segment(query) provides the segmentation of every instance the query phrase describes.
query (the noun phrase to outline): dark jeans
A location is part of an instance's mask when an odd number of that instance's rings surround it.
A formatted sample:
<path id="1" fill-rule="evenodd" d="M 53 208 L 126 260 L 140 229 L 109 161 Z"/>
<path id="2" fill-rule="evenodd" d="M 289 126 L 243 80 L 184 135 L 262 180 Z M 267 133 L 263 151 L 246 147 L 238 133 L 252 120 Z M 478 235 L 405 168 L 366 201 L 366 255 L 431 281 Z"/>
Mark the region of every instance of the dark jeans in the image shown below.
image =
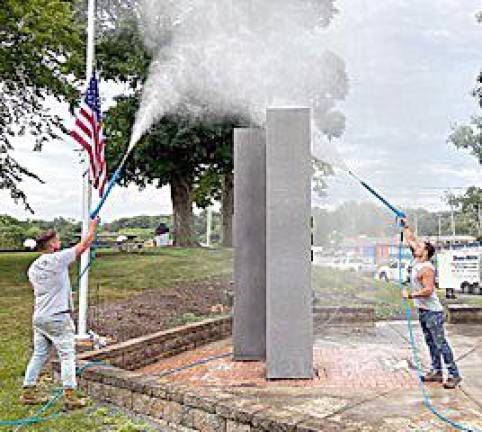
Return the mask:
<path id="1" fill-rule="evenodd" d="M 424 334 L 425 340 L 430 352 L 433 371 L 442 371 L 442 356 L 450 376 L 455 377 L 459 377 L 459 372 L 455 362 L 452 350 L 446 338 L 444 328 L 444 312 L 436 312 L 427 310 L 419 309 L 419 319 Z"/>

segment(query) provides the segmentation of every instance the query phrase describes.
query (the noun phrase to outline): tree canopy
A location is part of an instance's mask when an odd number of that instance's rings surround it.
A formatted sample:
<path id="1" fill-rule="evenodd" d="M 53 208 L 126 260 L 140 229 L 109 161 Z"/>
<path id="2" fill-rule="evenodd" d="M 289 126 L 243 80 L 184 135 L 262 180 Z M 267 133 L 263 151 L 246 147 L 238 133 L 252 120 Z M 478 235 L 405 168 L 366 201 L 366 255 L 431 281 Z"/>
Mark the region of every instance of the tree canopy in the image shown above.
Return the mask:
<path id="1" fill-rule="evenodd" d="M 482 237 L 482 187 L 472 186 L 467 189 L 463 195 L 446 194 L 446 202 L 455 210 L 459 211 L 463 218 L 465 227 L 471 232 L 476 233 L 478 237 Z"/>
<path id="2" fill-rule="evenodd" d="M 51 98 L 60 101 L 73 101 L 77 96 L 74 79 L 82 72 L 84 51 L 82 41 L 82 31 L 76 18 L 73 1 L 51 0 L 5 0 L 0 9 L 0 188 L 9 190 L 12 198 L 16 202 L 23 202 L 27 210 L 33 211 L 29 205 L 20 184 L 26 177 L 40 179 L 26 167 L 22 166 L 11 154 L 14 147 L 14 138 L 20 136 L 31 136 L 34 143 L 33 148 L 38 151 L 48 139 L 59 138 L 58 133 L 62 125 L 62 120 L 48 108 Z"/>
<path id="3" fill-rule="evenodd" d="M 476 157 L 480 164 L 482 165 L 482 115 L 473 115 L 468 124 L 455 126 L 447 141 L 452 144 L 457 148 L 466 150 Z M 476 85 L 472 92 L 473 97 L 475 98 L 480 108 L 482 108 L 482 70 L 478 76 L 476 81 Z M 476 15 L 478 22 L 482 24 L 482 11 Z"/>

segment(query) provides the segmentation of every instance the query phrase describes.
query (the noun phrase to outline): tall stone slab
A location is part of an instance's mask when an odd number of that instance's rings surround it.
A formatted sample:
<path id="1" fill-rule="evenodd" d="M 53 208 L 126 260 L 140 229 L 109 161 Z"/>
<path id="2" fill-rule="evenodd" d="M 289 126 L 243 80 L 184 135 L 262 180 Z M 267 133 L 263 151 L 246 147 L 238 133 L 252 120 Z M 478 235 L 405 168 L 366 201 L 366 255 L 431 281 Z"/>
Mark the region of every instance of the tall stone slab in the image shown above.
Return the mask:
<path id="1" fill-rule="evenodd" d="M 267 110 L 266 137 L 266 285 L 267 292 L 266 333 L 267 343 L 266 362 L 268 379 L 311 379 L 313 375 L 313 333 L 310 246 L 311 183 L 310 178 L 310 110 L 306 108 L 275 108 Z"/>
<path id="2" fill-rule="evenodd" d="M 234 269 L 234 308 L 233 331 L 234 360 L 264 360 L 266 356 L 266 183 L 266 138 L 264 129 L 235 129 L 234 134 Z"/>

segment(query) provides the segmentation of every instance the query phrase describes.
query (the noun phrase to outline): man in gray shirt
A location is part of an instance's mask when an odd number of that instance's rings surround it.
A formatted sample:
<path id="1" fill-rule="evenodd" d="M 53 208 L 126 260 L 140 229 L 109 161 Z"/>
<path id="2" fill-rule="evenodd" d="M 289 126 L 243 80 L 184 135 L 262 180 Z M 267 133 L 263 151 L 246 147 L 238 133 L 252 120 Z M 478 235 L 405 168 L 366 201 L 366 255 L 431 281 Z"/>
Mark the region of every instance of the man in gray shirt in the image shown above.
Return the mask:
<path id="1" fill-rule="evenodd" d="M 67 409 L 75 409 L 85 406 L 86 401 L 78 397 L 75 392 L 77 385 L 76 379 L 74 325 L 70 315 L 72 310 L 71 289 L 68 267 L 88 249 L 93 241 L 98 219 L 91 221 L 87 235 L 76 246 L 61 251 L 61 243 L 56 230 L 49 230 L 37 240 L 37 249 L 42 253 L 31 265 L 28 270 L 28 277 L 34 292 L 33 333 L 34 351 L 27 368 L 24 380 L 24 387 L 20 400 L 24 404 L 36 404 L 45 402 L 45 398 L 39 397 L 36 391 L 36 383 L 41 370 L 49 356 L 52 346 L 56 347 L 61 363 L 61 375 L 64 391 L 64 404 Z"/>

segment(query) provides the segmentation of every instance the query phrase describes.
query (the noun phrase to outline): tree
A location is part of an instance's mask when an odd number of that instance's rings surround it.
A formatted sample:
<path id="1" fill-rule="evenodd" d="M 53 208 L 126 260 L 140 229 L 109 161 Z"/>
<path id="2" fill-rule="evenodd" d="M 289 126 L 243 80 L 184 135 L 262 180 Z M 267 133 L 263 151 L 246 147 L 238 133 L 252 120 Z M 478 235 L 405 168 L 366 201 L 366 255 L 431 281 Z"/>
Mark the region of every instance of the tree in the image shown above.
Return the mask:
<path id="1" fill-rule="evenodd" d="M 212 130 L 211 139 L 215 144 L 210 146 L 213 150 L 213 157 L 210 165 L 201 174 L 197 183 L 195 194 L 197 198 L 196 203 L 198 207 L 203 208 L 207 207 L 202 200 L 207 201 L 209 206 L 212 204 L 211 200 L 214 199 L 221 202 L 221 212 L 222 230 L 221 234 L 222 244 L 225 247 L 233 247 L 233 225 L 234 203 L 234 168 L 233 153 L 234 149 L 233 134 L 233 128 L 248 125 L 248 120 L 238 116 L 225 116 L 224 122 L 212 126 L 216 129 Z"/>
<path id="2" fill-rule="evenodd" d="M 169 168 L 173 174 L 167 179 L 161 180 L 162 185 L 170 182 L 175 213 L 175 226 L 179 220 L 177 212 L 184 215 L 189 225 L 192 218 L 190 210 L 193 200 L 202 208 L 215 196 L 221 198 L 223 219 L 223 245 L 232 246 L 233 181 L 231 129 L 233 125 L 243 123 L 242 119 L 233 120 L 226 117 L 220 121 L 205 118 L 198 122 L 199 127 L 181 126 L 167 141 L 187 146 L 187 137 L 192 136 L 197 147 L 212 146 L 214 142 L 215 151 L 199 152 L 197 148 L 190 154 L 197 163 L 186 166 L 182 160 L 171 159 Z M 169 57 L 168 53 L 159 54 L 161 49 L 171 44 L 173 36 L 163 20 L 170 21 L 164 8 L 154 9 L 148 14 L 142 12 L 135 1 L 119 0 L 107 15 L 111 17 L 103 29 L 99 46 L 98 65 L 104 77 L 128 83 L 133 95 L 128 99 L 137 106 L 139 95 L 146 79 L 151 57 L 157 58 L 153 69 Z M 345 97 L 348 85 L 343 61 L 328 51 L 320 62 L 323 77 L 309 98 L 314 107 L 313 113 L 317 126 L 327 134 L 336 131 L 330 136 L 337 136 L 344 126 L 344 116 L 333 110 L 338 101 Z M 163 123 L 168 117 L 171 121 L 193 123 L 182 111 L 182 104 L 194 106 L 199 113 L 207 112 L 207 107 L 216 112 L 231 110 L 243 111 L 248 109 L 235 105 L 227 109 L 225 104 L 218 105 L 215 98 L 210 98 L 181 86 L 180 96 L 190 100 L 182 101 L 177 108 L 181 110 L 178 115 L 166 115 L 146 133 L 151 134 L 166 127 L 172 133 L 172 128 Z M 331 170 L 326 164 L 319 163 L 316 169 L 317 177 L 315 185 L 320 191 L 326 187 L 322 178 Z M 324 26 L 328 25 L 335 12 L 332 0 L 325 2 L 323 21 L 316 23 Z M 220 39 L 216 37 L 210 42 L 218 47 Z M 200 56 L 207 53 L 202 48 L 196 51 Z M 136 22 L 137 17 L 141 19 L 142 25 L 140 29 Z M 111 114 L 118 116 L 123 110 L 119 109 Z M 197 72 L 197 68 L 187 67 L 186 70 Z M 194 82 L 203 82 L 193 75 Z M 158 144 L 165 138 L 165 134 L 159 138 Z M 180 173 L 185 173 L 187 177 L 179 178 Z M 262 42 L 259 38 L 253 41 L 257 44 Z M 153 159 L 147 169 L 152 170 Z M 256 32 L 252 32 L 251 37 L 256 38 Z M 195 129 L 197 137 L 191 134 Z M 151 5 L 160 4 L 152 1 Z M 194 100 L 196 96 L 202 100 Z"/>
<path id="3" fill-rule="evenodd" d="M 196 183 L 208 168 L 216 166 L 217 156 L 225 152 L 224 147 L 230 142 L 234 120 L 229 118 L 209 119 L 193 118 L 188 115 L 181 114 L 184 110 L 180 107 L 179 114 L 167 115 L 158 121 L 142 139 L 127 161 L 119 184 L 125 186 L 132 182 L 142 189 L 149 185 L 153 185 L 159 188 L 167 184 L 171 185 L 171 197 L 174 211 L 173 230 L 176 246 L 192 246 L 196 244 L 193 228 L 193 219 L 192 208 Z M 109 166 L 117 166 L 126 151 L 139 101 L 138 95 L 118 97 L 116 104 L 106 114 L 105 122 L 106 126 L 105 131 L 108 142 L 106 156 Z"/>
<path id="4" fill-rule="evenodd" d="M 473 115 L 468 125 L 455 126 L 447 141 L 452 144 L 457 148 L 466 150 L 476 157 L 482 166 L 482 116 L 478 115 Z M 482 223 L 481 219 L 482 207 L 482 188 L 475 186 L 468 188 L 464 195 L 459 197 L 449 194 L 447 196 L 447 202 L 452 206 L 460 210 L 467 219 L 469 229 L 475 229 L 480 238 L 482 235 Z M 477 77 L 475 89 L 471 93 L 477 101 L 480 108 L 482 108 L 482 70 Z M 482 23 L 482 11 L 476 15 L 477 22 Z"/>
<path id="5" fill-rule="evenodd" d="M 482 237 L 482 188 L 474 186 L 472 186 L 467 189 L 463 195 L 459 196 L 452 194 L 446 194 L 446 200 L 453 209 L 460 212 L 463 217 L 462 225 L 463 227 L 463 232 L 477 235 L 478 237 Z"/>
<path id="6" fill-rule="evenodd" d="M 42 146 L 49 138 L 58 139 L 62 120 L 47 107 L 45 103 L 54 98 L 59 101 L 72 101 L 76 99 L 75 79 L 83 62 L 82 57 L 84 52 L 81 41 L 81 31 L 76 19 L 72 2 L 57 0 L 5 0 L 0 9 L 0 188 L 9 190 L 11 197 L 16 203 L 22 202 L 27 210 L 34 212 L 29 205 L 25 194 L 19 185 L 27 177 L 42 181 L 26 167 L 22 166 L 11 154 L 15 137 L 31 135 L 35 141 L 34 150 L 40 150 Z"/>
<path id="7" fill-rule="evenodd" d="M 449 142 L 453 144 L 457 148 L 467 150 L 478 159 L 479 163 L 482 164 L 482 116 L 476 116 L 472 116 L 470 125 L 462 125 L 454 128 L 449 137 Z"/>
<path id="8" fill-rule="evenodd" d="M 219 194 L 222 176 L 232 174 L 232 127 L 238 124 L 238 119 L 229 117 L 192 119 L 180 105 L 178 114 L 164 117 L 148 132 L 144 140 L 139 144 L 125 171 L 127 183 L 133 181 L 141 188 L 148 184 L 154 184 L 158 187 L 170 184 L 174 213 L 174 232 L 177 245 L 190 246 L 194 245 L 192 205 L 194 201 L 201 209 L 210 204 L 212 199 Z M 120 152 L 126 149 L 143 85 L 147 77 L 151 56 L 144 46 L 141 36 L 138 30 L 134 11 L 127 12 L 121 8 L 112 13 L 120 18 L 114 28 L 107 26 L 102 31 L 102 36 L 99 42 L 97 60 L 104 78 L 127 83 L 133 95 L 117 98 L 117 105 L 109 110 L 106 117 L 108 145 L 107 159 L 110 166 L 119 162 L 119 158 L 112 152 Z M 137 168 L 132 165 L 135 161 Z"/>
<path id="9" fill-rule="evenodd" d="M 480 165 L 482 162 L 482 116 L 478 115 L 473 115 L 468 125 L 456 125 L 453 130 L 447 141 L 457 148 L 467 150 L 478 159 Z M 472 93 L 472 94 L 477 101 L 481 109 L 482 107 L 482 70 L 478 76 L 476 81 L 476 85 Z M 479 12 L 476 17 L 479 23 L 482 23 L 482 12 Z"/>

